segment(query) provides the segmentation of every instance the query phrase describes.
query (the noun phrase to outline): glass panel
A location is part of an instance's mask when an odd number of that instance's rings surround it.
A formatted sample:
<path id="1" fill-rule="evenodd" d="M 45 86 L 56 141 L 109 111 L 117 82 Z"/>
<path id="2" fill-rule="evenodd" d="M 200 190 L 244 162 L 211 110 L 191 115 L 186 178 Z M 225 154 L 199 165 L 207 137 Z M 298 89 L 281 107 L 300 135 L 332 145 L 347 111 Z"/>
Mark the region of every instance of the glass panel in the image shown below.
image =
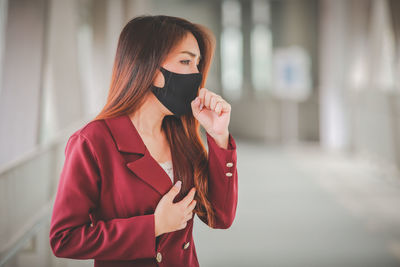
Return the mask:
<path id="1" fill-rule="evenodd" d="M 4 55 L 5 39 L 5 32 L 7 20 L 8 5 L 8 1 L 6 0 L 0 0 L 0 94 L 1 96 L 2 86 L 2 80 L 3 66 L 4 64 L 3 59 Z"/>
<path id="2" fill-rule="evenodd" d="M 272 46 L 272 37 L 270 27 L 270 8 L 269 1 L 263 0 L 256 0 L 252 2 L 252 15 L 253 27 L 251 33 L 251 51 L 252 73 L 252 83 L 254 88 L 258 91 L 265 91 L 270 87 L 271 79 L 271 68 Z"/>
<path id="3" fill-rule="evenodd" d="M 266 25 L 259 24 L 254 26 L 251 35 L 251 47 L 252 69 L 252 82 L 255 89 L 259 91 L 266 90 L 270 86 L 271 78 L 271 63 L 272 43 L 272 39 L 270 30 L 268 29 Z"/>
<path id="4" fill-rule="evenodd" d="M 226 94 L 228 91 L 230 96 L 237 96 L 241 94 L 243 75 L 242 69 L 243 59 L 242 52 L 243 54 L 243 38 L 240 26 L 241 24 L 241 8 L 238 1 L 223 1 L 222 6 L 222 20 L 223 28 L 221 36 L 221 61 L 222 87 Z"/>
<path id="5" fill-rule="evenodd" d="M 372 10 L 371 30 L 372 46 L 372 62 L 370 63 L 375 68 L 373 73 L 377 74 L 373 76 L 374 81 L 372 82 L 379 88 L 385 90 L 393 90 L 395 87 L 395 46 L 394 35 L 390 18 L 391 15 L 388 9 L 387 1 L 373 1 Z"/>

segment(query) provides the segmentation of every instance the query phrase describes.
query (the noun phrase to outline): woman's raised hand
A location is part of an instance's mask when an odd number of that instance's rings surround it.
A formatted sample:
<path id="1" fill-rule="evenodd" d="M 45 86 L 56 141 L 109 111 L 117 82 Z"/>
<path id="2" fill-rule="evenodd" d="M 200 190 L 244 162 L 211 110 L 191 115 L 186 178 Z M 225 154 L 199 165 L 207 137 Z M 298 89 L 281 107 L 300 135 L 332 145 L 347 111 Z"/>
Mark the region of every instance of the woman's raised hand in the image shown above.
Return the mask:
<path id="1" fill-rule="evenodd" d="M 185 228 L 188 220 L 190 220 L 193 216 L 193 210 L 196 204 L 196 200 L 194 200 L 195 192 L 195 188 L 192 188 L 186 196 L 180 201 L 176 203 L 172 203 L 175 197 L 179 192 L 181 188 L 181 181 L 178 181 L 170 190 L 170 191 L 163 196 L 156 207 L 154 215 L 155 219 L 155 235 L 156 237 L 164 233 L 180 230 Z"/>
<path id="2" fill-rule="evenodd" d="M 198 95 L 191 103 L 192 111 L 194 116 L 211 136 L 227 135 L 228 131 L 228 127 L 230 120 L 231 109 L 231 105 L 227 102 L 219 95 L 212 92 L 205 88 L 201 88 Z"/>

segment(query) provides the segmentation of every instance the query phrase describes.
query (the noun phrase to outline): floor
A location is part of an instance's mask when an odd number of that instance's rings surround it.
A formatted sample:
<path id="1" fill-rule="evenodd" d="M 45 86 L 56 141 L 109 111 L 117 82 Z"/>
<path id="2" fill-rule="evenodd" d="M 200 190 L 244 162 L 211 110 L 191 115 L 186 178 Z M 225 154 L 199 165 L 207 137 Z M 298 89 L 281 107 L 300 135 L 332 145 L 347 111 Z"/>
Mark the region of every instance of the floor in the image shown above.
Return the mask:
<path id="1" fill-rule="evenodd" d="M 389 267 L 400 266 L 400 176 L 396 171 L 369 159 L 335 153 L 328 153 L 313 145 L 299 146 L 289 148 L 275 147 L 238 141 L 238 157 L 239 201 L 235 221 L 230 229 L 222 230 L 209 228 L 196 217 L 194 237 L 201 267 L 223 266 L 322 267 Z"/>

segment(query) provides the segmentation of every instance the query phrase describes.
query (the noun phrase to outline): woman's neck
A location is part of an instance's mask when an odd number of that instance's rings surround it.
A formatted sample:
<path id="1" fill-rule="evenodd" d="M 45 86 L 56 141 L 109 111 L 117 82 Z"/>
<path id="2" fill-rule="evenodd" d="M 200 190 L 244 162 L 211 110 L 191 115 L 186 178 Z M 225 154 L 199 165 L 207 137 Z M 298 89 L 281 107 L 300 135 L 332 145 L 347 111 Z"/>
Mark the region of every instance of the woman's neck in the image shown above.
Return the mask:
<path id="1" fill-rule="evenodd" d="M 156 138 L 163 134 L 162 127 L 161 127 L 163 119 L 165 115 L 160 109 L 156 98 L 150 95 L 142 106 L 137 110 L 131 114 L 129 116 L 135 127 L 141 135 L 145 135 L 147 136 Z"/>

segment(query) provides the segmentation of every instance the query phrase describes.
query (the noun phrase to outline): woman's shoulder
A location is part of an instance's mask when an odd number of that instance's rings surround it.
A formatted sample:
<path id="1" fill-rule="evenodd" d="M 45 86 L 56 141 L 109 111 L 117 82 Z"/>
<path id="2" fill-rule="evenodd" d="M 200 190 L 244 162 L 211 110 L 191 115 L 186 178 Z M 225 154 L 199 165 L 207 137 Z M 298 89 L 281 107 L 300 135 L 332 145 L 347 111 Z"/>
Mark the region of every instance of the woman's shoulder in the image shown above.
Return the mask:
<path id="1" fill-rule="evenodd" d="M 105 137 L 108 133 L 108 130 L 105 124 L 104 119 L 101 119 L 97 120 L 92 120 L 88 122 L 70 135 L 69 139 L 76 137 L 80 137 L 84 139 L 85 139 L 92 144 L 95 144 L 100 143 L 104 141 Z"/>

